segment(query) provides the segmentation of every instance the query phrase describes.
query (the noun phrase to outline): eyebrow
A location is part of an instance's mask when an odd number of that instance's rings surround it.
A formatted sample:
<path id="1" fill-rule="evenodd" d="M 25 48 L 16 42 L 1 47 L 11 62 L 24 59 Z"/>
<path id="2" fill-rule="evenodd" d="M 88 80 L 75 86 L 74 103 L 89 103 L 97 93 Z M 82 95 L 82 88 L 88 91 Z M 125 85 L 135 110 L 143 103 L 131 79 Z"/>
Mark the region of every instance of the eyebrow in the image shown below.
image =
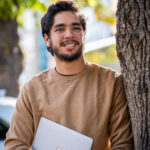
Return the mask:
<path id="1" fill-rule="evenodd" d="M 75 22 L 71 24 L 74 26 L 81 26 L 81 23 Z"/>
<path id="2" fill-rule="evenodd" d="M 61 27 L 66 25 L 64 24 L 57 24 L 57 26 L 56 24 L 54 28 L 56 28 Z"/>
<path id="3" fill-rule="evenodd" d="M 63 24 L 56 24 L 54 28 L 57 28 L 65 26 L 65 24 L 61 23 Z M 78 22 L 74 22 L 73 21 L 72 26 L 80 26 L 82 25 Z"/>

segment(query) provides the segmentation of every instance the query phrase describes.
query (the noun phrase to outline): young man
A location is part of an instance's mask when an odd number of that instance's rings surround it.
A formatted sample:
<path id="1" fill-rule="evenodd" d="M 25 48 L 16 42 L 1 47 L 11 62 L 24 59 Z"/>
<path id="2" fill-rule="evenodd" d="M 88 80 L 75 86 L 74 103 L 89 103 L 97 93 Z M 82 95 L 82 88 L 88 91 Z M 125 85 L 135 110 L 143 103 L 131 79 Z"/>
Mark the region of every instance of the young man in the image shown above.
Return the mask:
<path id="1" fill-rule="evenodd" d="M 92 150 L 107 150 L 111 148 L 112 150 L 117 149 L 132 150 L 133 148 L 132 134 L 130 126 L 129 116 L 125 99 L 121 76 L 117 76 L 115 72 L 90 63 L 86 62 L 83 56 L 84 42 L 86 27 L 86 20 L 80 13 L 75 4 L 71 1 L 60 1 L 50 6 L 47 12 L 41 20 L 42 28 L 42 33 L 48 49 L 54 57 L 56 62 L 56 67 L 48 70 L 34 77 L 26 83 L 19 96 L 13 116 L 9 131 L 8 131 L 5 143 L 5 150 L 14 149 L 19 150 L 24 149 L 28 150 L 31 146 L 37 129 L 40 118 L 42 116 L 77 131 L 94 139 L 93 147 Z"/>

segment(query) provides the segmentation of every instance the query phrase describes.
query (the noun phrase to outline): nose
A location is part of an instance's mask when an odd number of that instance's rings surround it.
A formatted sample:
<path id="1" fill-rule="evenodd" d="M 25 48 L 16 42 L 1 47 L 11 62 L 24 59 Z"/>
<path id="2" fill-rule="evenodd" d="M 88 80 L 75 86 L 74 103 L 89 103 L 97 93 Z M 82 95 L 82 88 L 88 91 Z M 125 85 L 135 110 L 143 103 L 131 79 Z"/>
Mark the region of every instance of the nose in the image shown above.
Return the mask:
<path id="1" fill-rule="evenodd" d="M 65 38 L 68 39 L 72 38 L 73 37 L 73 33 L 72 30 L 68 29 L 69 30 L 66 30 L 65 34 Z"/>

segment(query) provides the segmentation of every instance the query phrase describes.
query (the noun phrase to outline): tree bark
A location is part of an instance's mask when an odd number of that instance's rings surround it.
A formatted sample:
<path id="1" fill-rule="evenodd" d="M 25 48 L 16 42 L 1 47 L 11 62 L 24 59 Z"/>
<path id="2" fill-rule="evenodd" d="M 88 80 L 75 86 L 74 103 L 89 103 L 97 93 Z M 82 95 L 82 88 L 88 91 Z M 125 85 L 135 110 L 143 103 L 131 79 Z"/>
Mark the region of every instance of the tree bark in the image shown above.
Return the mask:
<path id="1" fill-rule="evenodd" d="M 118 0 L 117 13 L 117 32 L 116 36 L 117 46 L 117 51 L 118 57 L 120 61 L 121 70 L 123 75 L 125 88 L 130 114 L 132 125 L 132 130 L 133 128 L 135 150 L 150 150 L 150 0 Z"/>
<path id="2" fill-rule="evenodd" d="M 17 28 L 17 24 L 15 18 L 14 20 L 10 20 L 4 21 L 0 20 L 0 89 L 6 89 L 6 95 L 9 96 L 17 97 L 19 90 L 18 82 L 18 78 L 22 70 L 22 54 L 20 49 L 18 45 L 19 37 L 18 39 Z"/>

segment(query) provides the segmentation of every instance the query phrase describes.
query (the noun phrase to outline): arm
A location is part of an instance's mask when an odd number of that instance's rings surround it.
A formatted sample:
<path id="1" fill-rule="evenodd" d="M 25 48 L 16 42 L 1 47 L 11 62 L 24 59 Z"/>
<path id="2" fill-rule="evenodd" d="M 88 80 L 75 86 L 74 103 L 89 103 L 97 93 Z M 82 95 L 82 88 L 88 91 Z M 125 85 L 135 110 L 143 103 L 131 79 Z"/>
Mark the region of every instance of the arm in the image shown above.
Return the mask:
<path id="1" fill-rule="evenodd" d="M 28 92 L 25 86 L 19 95 L 16 105 L 15 111 L 14 111 L 12 119 L 10 126 L 10 127 L 6 136 L 5 145 L 4 143 L 5 150 L 29 150 L 31 143 L 33 139 L 33 137 L 34 131 L 33 133 L 34 126 L 32 112 L 32 110 L 28 95 Z"/>
<path id="2" fill-rule="evenodd" d="M 109 123 L 109 129 L 111 145 L 111 149 L 114 150 L 118 150 L 122 149 L 129 150 L 133 150 L 133 139 L 131 127 L 129 114 L 128 112 L 128 108 L 126 102 L 125 95 L 123 87 L 123 82 L 121 76 L 117 77 L 117 78 L 114 90 L 114 94 L 113 101 L 110 114 Z"/>

